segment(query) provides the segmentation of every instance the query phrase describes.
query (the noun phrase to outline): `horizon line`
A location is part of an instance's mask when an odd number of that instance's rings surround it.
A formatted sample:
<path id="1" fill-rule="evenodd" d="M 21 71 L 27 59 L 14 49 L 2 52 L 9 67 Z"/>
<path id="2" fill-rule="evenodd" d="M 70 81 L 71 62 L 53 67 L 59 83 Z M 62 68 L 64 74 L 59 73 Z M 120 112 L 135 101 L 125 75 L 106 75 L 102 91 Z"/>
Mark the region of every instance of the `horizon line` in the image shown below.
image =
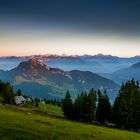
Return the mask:
<path id="1" fill-rule="evenodd" d="M 56 56 L 69 57 L 72 56 L 70 57 L 86 56 L 86 55 L 89 56 L 109 56 L 121 58 L 127 58 L 140 57 L 140 55 L 137 54 L 132 56 L 119 56 L 108 54 L 99 53 L 95 54 L 65 54 L 67 53 L 60 54 L 53 53 L 49 54 L 37 54 L 23 55 L 2 55 L 4 56 L 0 55 L 0 58 L 15 57 L 24 57 L 39 56 L 52 56 L 50 55 Z"/>

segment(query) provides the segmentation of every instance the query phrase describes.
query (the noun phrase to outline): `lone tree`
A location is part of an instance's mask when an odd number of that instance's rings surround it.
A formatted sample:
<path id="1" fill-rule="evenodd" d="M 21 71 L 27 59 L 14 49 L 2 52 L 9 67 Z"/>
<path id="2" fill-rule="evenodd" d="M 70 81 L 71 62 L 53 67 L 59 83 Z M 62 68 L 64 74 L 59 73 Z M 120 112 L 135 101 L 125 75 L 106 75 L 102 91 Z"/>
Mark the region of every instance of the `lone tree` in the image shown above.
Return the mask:
<path id="1" fill-rule="evenodd" d="M 72 116 L 73 104 L 69 90 L 67 90 L 66 95 L 62 103 L 62 109 L 64 113 L 64 114 L 67 118 L 72 119 Z"/>

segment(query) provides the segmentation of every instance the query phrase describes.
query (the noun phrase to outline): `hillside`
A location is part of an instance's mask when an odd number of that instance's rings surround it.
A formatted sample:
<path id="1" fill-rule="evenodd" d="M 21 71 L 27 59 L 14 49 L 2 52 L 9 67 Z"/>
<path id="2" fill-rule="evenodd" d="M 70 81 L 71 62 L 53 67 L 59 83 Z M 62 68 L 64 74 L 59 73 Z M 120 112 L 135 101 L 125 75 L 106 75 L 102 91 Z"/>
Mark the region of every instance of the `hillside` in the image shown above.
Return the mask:
<path id="1" fill-rule="evenodd" d="M 87 71 L 74 70 L 72 71 L 65 71 L 61 69 L 55 68 L 50 67 L 40 61 L 38 61 L 34 59 L 30 59 L 30 60 L 22 62 L 15 68 L 11 70 L 8 71 L 4 71 L 0 73 L 0 79 L 10 82 L 14 85 L 15 89 L 16 89 L 20 88 L 23 92 L 25 94 L 33 97 L 50 98 L 63 98 L 67 90 L 69 89 L 72 94 L 73 99 L 74 98 L 82 91 L 86 91 L 92 88 L 103 90 L 103 89 L 107 89 L 110 99 L 114 99 L 116 91 L 117 91 L 119 87 L 117 84 L 110 80 L 106 78 L 100 76 L 94 73 Z"/>
<path id="2" fill-rule="evenodd" d="M 74 122 L 59 118 L 48 115 L 42 113 L 32 112 L 30 110 L 17 107 L 7 106 L 0 106 L 0 135 L 0 139 L 2 140 L 9 139 L 7 140 L 12 140 L 16 139 L 17 140 L 21 140 L 25 139 L 27 140 L 31 139 L 40 140 L 69 140 L 109 140 L 139 140 L 140 138 L 140 134 L 132 132 L 114 129 L 97 126 L 79 123 L 78 122 Z"/>
<path id="3" fill-rule="evenodd" d="M 124 69 L 120 69 L 120 70 L 114 72 L 114 73 L 106 75 L 106 77 L 107 77 L 113 80 L 114 82 L 115 80 L 118 84 L 122 84 L 120 83 L 125 82 L 133 78 L 136 80 L 138 80 L 140 83 L 140 73 L 139 75 L 140 69 L 140 63 L 136 63 L 134 64 L 130 67 Z"/>

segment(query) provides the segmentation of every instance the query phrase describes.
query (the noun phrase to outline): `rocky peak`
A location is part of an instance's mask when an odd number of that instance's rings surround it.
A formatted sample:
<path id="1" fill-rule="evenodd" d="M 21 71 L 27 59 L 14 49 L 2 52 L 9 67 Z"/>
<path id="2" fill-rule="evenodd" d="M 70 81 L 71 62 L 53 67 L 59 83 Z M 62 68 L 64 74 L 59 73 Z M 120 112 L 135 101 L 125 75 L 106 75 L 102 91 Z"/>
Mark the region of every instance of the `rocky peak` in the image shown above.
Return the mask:
<path id="1" fill-rule="evenodd" d="M 57 68 L 53 68 L 49 67 L 45 64 L 38 60 L 34 59 L 29 59 L 31 60 L 25 61 L 20 63 L 18 67 L 14 69 L 14 71 L 18 71 L 18 73 L 20 73 L 32 76 L 33 75 L 45 76 L 49 74 L 58 74 L 65 75 L 65 71 Z"/>
<path id="2" fill-rule="evenodd" d="M 35 70 L 40 69 L 44 69 L 49 70 L 49 67 L 41 62 L 41 61 L 35 59 L 31 59 L 27 61 L 25 61 L 20 63 L 18 67 L 20 69 L 27 69 L 25 70 L 32 69 L 37 69 Z"/>

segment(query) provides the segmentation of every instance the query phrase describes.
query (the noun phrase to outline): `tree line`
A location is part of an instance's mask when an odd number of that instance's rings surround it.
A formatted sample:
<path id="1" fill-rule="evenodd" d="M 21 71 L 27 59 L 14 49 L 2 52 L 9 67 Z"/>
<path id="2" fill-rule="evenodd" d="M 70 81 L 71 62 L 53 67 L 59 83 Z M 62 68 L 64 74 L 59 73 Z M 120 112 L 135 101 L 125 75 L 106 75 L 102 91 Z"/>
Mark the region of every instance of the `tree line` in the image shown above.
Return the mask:
<path id="1" fill-rule="evenodd" d="M 13 88 L 13 87 L 10 83 L 6 82 L 4 82 L 0 80 L 0 96 L 1 98 L 0 99 L 2 103 L 10 104 L 14 104 L 14 95 L 15 97 L 14 93 L 15 95 Z"/>
<path id="2" fill-rule="evenodd" d="M 30 98 L 31 102 L 29 102 L 35 104 L 36 108 L 37 107 L 39 106 L 39 102 L 44 101 L 46 105 L 47 104 L 51 104 L 59 106 L 62 106 L 62 102 L 61 100 L 53 99 L 49 99 L 43 98 L 45 99 L 34 98 L 24 95 L 23 95 L 21 90 L 19 89 L 15 92 L 13 87 L 9 82 L 5 82 L 0 80 L 0 103 L 5 104 L 10 104 L 14 105 L 15 103 L 14 97 L 17 96 L 23 96 L 26 100 L 26 98 Z"/>
<path id="3" fill-rule="evenodd" d="M 99 90 L 97 91 L 93 89 L 92 89 L 88 92 L 83 92 L 73 101 L 71 98 L 70 92 L 68 90 L 65 97 L 63 101 L 51 100 L 44 99 L 45 103 L 49 104 L 50 103 L 56 105 L 61 106 L 65 116 L 69 119 L 76 121 L 90 123 L 95 123 L 101 125 L 109 125 L 114 126 L 118 128 L 120 128 L 137 131 L 140 130 L 140 87 L 138 82 L 133 79 L 125 83 L 123 83 L 116 97 L 113 105 L 111 105 L 107 94 L 106 89 L 103 93 Z M 0 81 L 0 102 L 6 104 L 15 104 L 14 99 L 15 95 L 21 95 L 21 90 L 17 90 L 17 92 L 14 92 L 13 87 L 10 83 L 6 82 Z M 37 100 L 36 98 L 32 101 L 37 103 L 38 99 Z"/>
<path id="4" fill-rule="evenodd" d="M 88 92 L 83 92 L 73 101 L 71 98 L 70 92 L 68 90 L 65 97 L 62 103 L 62 109 L 64 113 L 65 116 L 69 119 L 76 121 L 90 123 L 95 123 L 101 125 L 109 125 L 114 126 L 118 128 L 120 128 L 137 131 L 140 130 L 140 87 L 138 82 L 133 79 L 125 83 L 123 83 L 116 97 L 113 105 L 111 105 L 107 94 L 106 89 L 103 93 L 99 90 L 97 91 L 93 89 L 92 89 L 87 93 Z"/>

